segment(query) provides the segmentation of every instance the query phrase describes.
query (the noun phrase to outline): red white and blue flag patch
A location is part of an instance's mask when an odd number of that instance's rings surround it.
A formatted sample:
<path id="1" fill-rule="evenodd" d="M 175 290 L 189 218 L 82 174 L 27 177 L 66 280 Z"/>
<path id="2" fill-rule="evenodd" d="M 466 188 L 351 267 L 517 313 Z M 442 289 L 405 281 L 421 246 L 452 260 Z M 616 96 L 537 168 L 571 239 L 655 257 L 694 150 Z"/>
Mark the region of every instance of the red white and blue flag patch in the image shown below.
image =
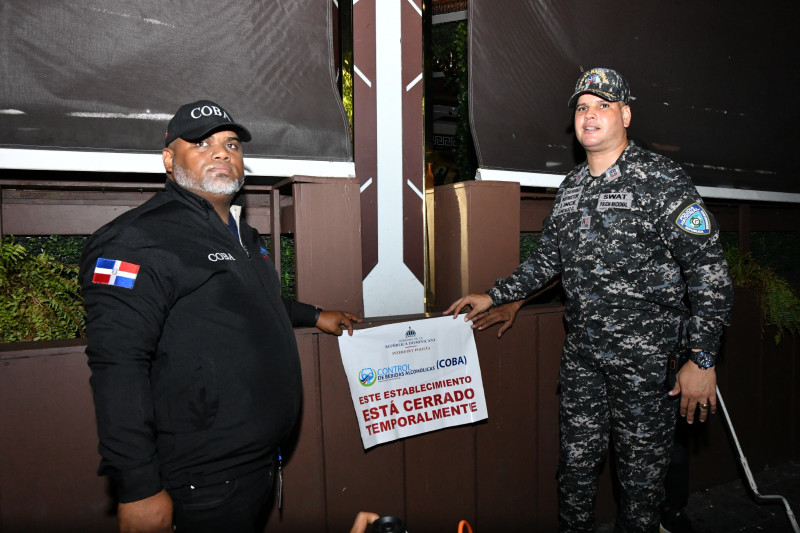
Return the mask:
<path id="1" fill-rule="evenodd" d="M 132 289 L 134 285 L 140 266 L 135 264 L 113 259 L 98 258 L 93 275 L 92 282 L 94 283 L 110 285 Z"/>

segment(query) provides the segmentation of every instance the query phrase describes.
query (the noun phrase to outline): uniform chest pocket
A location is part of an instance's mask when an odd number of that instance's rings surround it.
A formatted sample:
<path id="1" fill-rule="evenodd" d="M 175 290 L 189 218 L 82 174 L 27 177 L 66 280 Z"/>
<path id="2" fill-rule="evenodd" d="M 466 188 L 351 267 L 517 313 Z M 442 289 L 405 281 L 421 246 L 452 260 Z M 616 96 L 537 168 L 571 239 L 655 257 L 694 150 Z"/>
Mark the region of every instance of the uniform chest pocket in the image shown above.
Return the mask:
<path id="1" fill-rule="evenodd" d="M 611 208 L 597 213 L 599 217 L 598 240 L 601 240 L 605 250 L 606 263 L 618 266 L 628 263 L 632 259 L 645 253 L 650 246 L 651 241 L 658 238 L 656 231 L 639 210 L 631 209 L 615 209 Z"/>

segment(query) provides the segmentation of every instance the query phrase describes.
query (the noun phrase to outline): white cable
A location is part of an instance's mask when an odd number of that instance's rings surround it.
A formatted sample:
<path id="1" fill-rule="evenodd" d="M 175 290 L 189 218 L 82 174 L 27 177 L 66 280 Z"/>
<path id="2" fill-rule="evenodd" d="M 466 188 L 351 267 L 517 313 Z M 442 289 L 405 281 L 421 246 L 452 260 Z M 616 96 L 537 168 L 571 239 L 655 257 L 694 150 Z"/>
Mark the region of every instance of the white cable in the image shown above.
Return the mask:
<path id="1" fill-rule="evenodd" d="M 717 385 L 716 391 L 718 402 L 721 407 L 725 419 L 738 452 L 739 458 L 746 475 L 748 482 L 756 500 L 762 502 L 782 501 L 785 507 L 786 513 L 795 533 L 800 533 L 800 528 L 789 504 L 785 497 L 778 495 L 761 495 L 758 491 L 753 475 L 750 469 L 746 458 L 744 455 L 730 418 L 719 388 Z"/>

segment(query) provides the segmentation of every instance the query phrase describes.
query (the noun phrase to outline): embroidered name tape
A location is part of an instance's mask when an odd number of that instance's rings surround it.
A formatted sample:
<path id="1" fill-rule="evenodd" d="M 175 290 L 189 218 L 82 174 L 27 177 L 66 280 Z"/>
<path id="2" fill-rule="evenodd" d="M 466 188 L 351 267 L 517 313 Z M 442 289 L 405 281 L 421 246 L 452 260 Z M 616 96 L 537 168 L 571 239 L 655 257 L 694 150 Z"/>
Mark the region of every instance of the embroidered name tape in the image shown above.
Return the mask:
<path id="1" fill-rule="evenodd" d="M 620 193 L 603 193 L 599 195 L 599 197 L 596 209 L 599 211 L 603 211 L 611 208 L 620 209 L 632 209 L 633 193 L 627 192 L 622 192 Z"/>
<path id="2" fill-rule="evenodd" d="M 689 233 L 697 235 L 706 235 L 710 233 L 710 220 L 708 215 L 703 208 L 703 207 L 696 203 L 694 203 L 684 209 L 676 219 L 676 223 L 680 228 Z"/>
<path id="3" fill-rule="evenodd" d="M 140 266 L 135 264 L 113 259 L 98 258 L 95 267 L 92 280 L 93 283 L 110 285 L 132 289 L 134 285 Z"/>
<path id="4" fill-rule="evenodd" d="M 575 187 L 569 188 L 563 191 L 559 204 L 554 210 L 554 215 L 559 215 L 565 213 L 578 211 L 577 210 L 583 188 L 582 186 Z"/>

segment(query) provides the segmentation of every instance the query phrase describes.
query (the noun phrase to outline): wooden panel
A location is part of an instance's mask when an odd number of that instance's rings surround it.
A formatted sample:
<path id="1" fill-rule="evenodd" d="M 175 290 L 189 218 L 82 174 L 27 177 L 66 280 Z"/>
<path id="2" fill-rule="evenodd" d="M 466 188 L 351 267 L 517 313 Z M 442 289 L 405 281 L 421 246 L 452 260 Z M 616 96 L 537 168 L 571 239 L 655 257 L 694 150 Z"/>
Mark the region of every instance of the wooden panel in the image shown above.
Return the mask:
<path id="1" fill-rule="evenodd" d="M 719 388 L 739 438 L 752 467 L 761 461 L 755 451 L 761 446 L 759 435 L 760 401 L 762 386 L 761 377 L 756 359 L 760 357 L 760 329 L 754 295 L 737 291 L 735 297 L 733 326 L 725 328 L 720 359 L 716 372 Z M 690 481 L 692 488 L 731 481 L 738 478 L 738 455 L 728 434 L 721 409 L 705 425 L 696 423 L 691 432 Z"/>
<path id="2" fill-rule="evenodd" d="M 556 478 L 559 450 L 559 406 L 558 387 L 561 353 L 565 335 L 563 313 L 560 308 L 555 312 L 539 315 L 539 334 L 536 340 L 538 373 L 537 387 L 538 415 L 538 446 L 536 452 L 536 460 L 538 473 L 537 488 L 536 522 L 542 531 L 555 530 L 557 526 L 557 483 Z"/>
<path id="3" fill-rule="evenodd" d="M 96 426 L 84 345 L 24 354 L 18 357 L 11 353 L 0 353 L 0 484 L 0 525 L 4 531 L 53 531 L 112 532 L 116 530 L 115 503 L 108 497 L 108 480 L 95 475 L 101 457 L 97 452 Z"/>
<path id="4" fill-rule="evenodd" d="M 363 449 L 336 338 L 309 328 L 296 330 L 303 374 L 304 406 L 298 429 L 297 442 L 286 467 L 285 507 L 282 517 L 272 513 L 269 531 L 347 531 L 359 509 L 405 517 L 409 531 L 454 531 L 457 519 L 467 518 L 477 531 L 552 531 L 556 528 L 557 514 L 555 473 L 558 453 L 558 399 L 555 388 L 564 333 L 560 306 L 524 307 L 515 326 L 497 341 L 495 328 L 476 334 L 490 418 L 485 423 L 449 429 L 375 447 L 367 452 Z M 105 479 L 97 477 L 96 429 L 83 345 L 36 343 L 0 346 L 0 522 L 4 530 L 79 531 L 115 531 L 114 504 Z M 798 459 L 798 343 L 787 337 L 777 349 L 770 337 L 760 338 L 755 297 L 737 292 L 735 322 L 727 331 L 718 380 L 752 469 Z M 738 463 L 720 413 L 704 425 L 695 424 L 690 465 L 692 491 L 739 478 Z M 597 516 L 611 516 L 615 512 L 610 485 L 601 485 Z"/>
<path id="5" fill-rule="evenodd" d="M 473 292 L 482 292 L 493 285 L 495 278 L 508 275 L 519 263 L 519 187 L 518 183 L 471 181 L 436 187 L 434 192 L 435 204 L 435 297 L 434 310 L 443 310 L 462 295 Z"/>
<path id="6" fill-rule="evenodd" d="M 457 531 L 458 521 L 464 518 L 474 524 L 476 490 L 475 469 L 476 465 L 475 442 L 475 428 L 471 425 L 451 428 L 405 439 L 406 491 L 406 524 L 409 531 L 425 533 L 438 533 L 444 531 Z"/>
<path id="7" fill-rule="evenodd" d="M 719 387 L 725 401 L 742 446 L 745 451 L 761 448 L 760 423 L 763 412 L 763 378 L 760 365 L 756 359 L 762 359 L 759 319 L 757 313 L 759 306 L 754 293 L 735 291 L 735 307 L 732 326 L 725 330 L 725 346 L 721 362 L 723 366 L 718 374 Z M 747 455 L 752 468 L 757 469 L 759 465 L 763 465 L 763 460 L 756 455 Z"/>
<path id="8" fill-rule="evenodd" d="M 296 431 L 290 442 L 282 450 L 285 457 L 283 500 L 283 511 L 278 513 L 276 501 L 267 526 L 267 531 L 289 532 L 314 530 L 317 524 L 324 523 L 326 518 L 324 467 L 324 449 L 322 441 L 322 422 L 318 341 L 318 334 L 297 334 L 297 338 L 300 355 L 303 387 L 303 407 Z M 297 330 L 307 332 L 312 330 Z"/>
<path id="9" fill-rule="evenodd" d="M 353 115 L 354 159 L 356 173 L 360 186 L 364 187 L 359 199 L 363 222 L 362 231 L 362 275 L 366 278 L 378 262 L 377 151 L 377 90 L 379 86 L 376 64 L 376 4 L 373 0 L 366 2 L 353 2 L 353 63 L 363 75 L 353 75 L 353 95 L 354 111 Z"/>
<path id="10" fill-rule="evenodd" d="M 338 178 L 322 183 L 293 183 L 295 214 L 295 252 L 297 299 L 323 308 L 347 310 L 361 315 L 363 311 L 363 293 L 361 277 L 361 242 L 358 232 L 361 222 L 357 182 Z"/>
<path id="11" fill-rule="evenodd" d="M 537 339 L 541 339 L 540 316 L 532 314 L 523 309 L 519 314 L 513 327 L 505 332 L 502 338 L 498 339 L 496 326 L 475 335 L 480 358 L 489 418 L 487 423 L 477 427 L 477 485 L 478 491 L 477 512 L 476 531 L 514 530 L 519 524 L 520 517 L 532 517 L 540 487 L 541 473 L 535 458 L 540 451 L 539 435 L 542 419 L 539 407 L 538 375 L 538 361 L 541 355 L 536 348 Z M 557 411 L 543 420 L 557 418 Z"/>
<path id="12" fill-rule="evenodd" d="M 726 202 L 709 199 L 706 203 L 723 231 L 739 231 L 742 226 L 747 227 L 749 231 L 761 232 L 766 231 L 796 231 L 800 226 L 800 205 L 789 203 L 771 204 L 763 202 Z M 749 219 L 745 224 L 740 223 L 740 213 L 743 206 L 750 212 Z"/>
<path id="13" fill-rule="evenodd" d="M 115 218 L 137 206 L 138 204 L 128 206 L 112 205 L 54 205 L 16 204 L 4 203 L 3 210 L 3 232 L 8 235 L 85 235 L 90 234 Z"/>
<path id="14" fill-rule="evenodd" d="M 554 195 L 531 196 L 523 194 L 520 204 L 520 231 L 525 232 L 538 232 L 542 231 L 543 223 L 544 219 L 548 216 L 552 209 L 553 205 Z"/>
<path id="15" fill-rule="evenodd" d="M 795 203 L 793 204 L 788 203 L 776 204 L 771 205 L 762 203 L 755 203 L 751 205 L 751 231 L 797 231 L 800 226 L 800 205 Z"/>
<path id="16" fill-rule="evenodd" d="M 323 442 L 325 454 L 326 501 L 329 531 L 348 531 L 357 512 L 361 510 L 371 511 L 384 515 L 405 516 L 405 497 L 404 442 L 391 443 L 364 450 L 346 376 L 343 368 L 336 338 L 331 336 L 320 336 L 321 402 L 323 413 Z"/>
<path id="17" fill-rule="evenodd" d="M 781 342 L 776 346 L 766 346 L 773 343 L 777 328 L 773 326 L 765 329 L 759 357 L 762 379 L 760 385 L 763 389 L 759 432 L 760 442 L 759 449 L 765 459 L 763 466 L 775 465 L 787 462 L 792 458 L 792 444 L 791 431 L 787 432 L 786 420 L 797 420 L 797 387 L 792 387 L 792 383 L 797 383 L 797 371 L 798 359 L 796 347 L 797 338 L 785 331 Z M 757 463 L 753 468 L 761 466 Z"/>
<path id="18" fill-rule="evenodd" d="M 127 190 L 136 184 L 100 183 L 93 184 L 94 189 L 71 189 L 79 185 L 62 182 L 61 186 L 68 190 L 52 190 L 26 189 L 22 187 L 2 189 L 3 198 L 0 204 L 2 219 L 2 233 L 9 235 L 88 235 L 120 215 L 140 205 L 155 194 L 150 190 Z M 253 192 L 245 192 L 245 220 L 264 234 L 270 233 L 269 221 L 270 207 L 264 187 L 255 187 Z M 284 228 L 284 232 L 293 232 L 294 222 Z M 105 187 L 112 189 L 106 193 Z M 146 187 L 152 189 L 154 184 Z"/>

